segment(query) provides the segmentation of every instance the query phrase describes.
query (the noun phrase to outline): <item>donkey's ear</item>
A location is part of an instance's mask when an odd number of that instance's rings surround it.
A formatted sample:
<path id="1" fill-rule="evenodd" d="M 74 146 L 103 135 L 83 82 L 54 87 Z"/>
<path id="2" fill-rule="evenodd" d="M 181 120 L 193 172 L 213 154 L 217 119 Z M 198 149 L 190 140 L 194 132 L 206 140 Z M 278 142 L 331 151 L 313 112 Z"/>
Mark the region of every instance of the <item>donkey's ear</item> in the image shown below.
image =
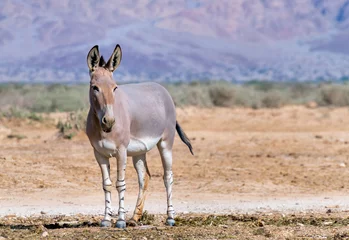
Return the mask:
<path id="1" fill-rule="evenodd" d="M 99 52 L 98 45 L 95 45 L 89 52 L 87 56 L 87 64 L 90 71 L 93 72 L 99 65 L 100 57 Z"/>
<path id="2" fill-rule="evenodd" d="M 122 55 L 122 53 L 121 48 L 119 44 L 117 44 L 113 52 L 113 53 L 108 61 L 106 65 L 106 68 L 110 70 L 112 72 L 116 70 L 116 69 L 119 65 L 121 61 Z"/>

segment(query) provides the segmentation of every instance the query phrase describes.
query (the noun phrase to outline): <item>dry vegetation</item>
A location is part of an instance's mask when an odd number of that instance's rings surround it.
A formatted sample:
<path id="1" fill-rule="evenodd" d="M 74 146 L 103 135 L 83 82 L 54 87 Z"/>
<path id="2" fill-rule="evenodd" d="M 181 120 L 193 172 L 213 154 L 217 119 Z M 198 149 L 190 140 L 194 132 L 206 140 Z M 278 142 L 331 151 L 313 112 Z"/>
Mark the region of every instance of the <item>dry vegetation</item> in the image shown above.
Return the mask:
<path id="1" fill-rule="evenodd" d="M 349 106 L 349 86 L 346 82 L 340 83 L 284 83 L 262 82 L 250 82 L 243 84 L 236 84 L 220 81 L 215 82 L 199 82 L 168 84 L 163 84 L 169 91 L 177 106 L 222 107 L 245 107 L 257 109 L 262 108 L 276 108 L 288 105 L 306 105 L 310 103 L 315 103 L 315 106 Z M 0 110 L 6 116 L 24 117 L 17 114 L 28 115 L 31 112 L 57 112 L 75 111 L 88 108 L 88 85 L 61 85 L 59 84 L 47 85 L 10 84 L 0 85 Z"/>
<path id="2" fill-rule="evenodd" d="M 313 107 L 322 106 L 349 106 L 349 85 L 346 83 L 339 84 L 333 83 L 286 83 L 264 82 L 251 81 L 244 84 L 235 84 L 222 81 L 202 82 L 164 84 L 164 87 L 168 89 L 177 107 L 195 106 L 200 107 L 243 107 L 256 109 L 265 108 L 279 108 L 288 105 L 304 105 Z M 57 126 L 60 132 L 60 136 L 67 139 L 71 139 L 82 129 L 84 129 L 89 104 L 88 97 L 88 84 L 72 85 L 53 84 L 49 85 L 37 84 L 32 85 L 26 84 L 5 84 L 0 86 L 0 117 L 21 119 L 25 118 L 35 121 L 43 121 L 43 117 L 38 113 L 61 112 L 72 112 L 69 116 L 58 123 Z"/>

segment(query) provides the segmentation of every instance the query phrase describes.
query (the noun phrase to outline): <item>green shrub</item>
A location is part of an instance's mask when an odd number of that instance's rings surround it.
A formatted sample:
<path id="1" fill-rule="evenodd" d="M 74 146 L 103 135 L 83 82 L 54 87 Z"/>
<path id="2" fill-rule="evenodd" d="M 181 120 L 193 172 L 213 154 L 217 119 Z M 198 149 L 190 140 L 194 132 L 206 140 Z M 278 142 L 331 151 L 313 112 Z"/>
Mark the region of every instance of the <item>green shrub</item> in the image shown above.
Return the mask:
<path id="1" fill-rule="evenodd" d="M 195 84 L 169 84 L 164 86 L 166 87 L 169 92 L 176 106 L 185 106 L 192 105 L 190 106 L 211 107 L 212 103 L 210 99 L 208 89 L 204 84 L 199 85 Z"/>
<path id="2" fill-rule="evenodd" d="M 11 134 L 6 137 L 10 139 L 14 139 L 21 140 L 27 138 L 27 136 L 20 134 Z"/>
<path id="3" fill-rule="evenodd" d="M 30 112 L 27 110 L 25 109 L 11 108 L 2 112 L 1 113 L 1 117 L 9 119 L 29 119 L 34 121 L 43 122 L 44 119 L 43 116 L 34 112 Z"/>
<path id="4" fill-rule="evenodd" d="M 215 86 L 211 86 L 209 89 L 209 93 L 210 99 L 213 105 L 215 106 L 228 107 L 232 106 L 232 101 L 234 97 L 234 90 L 228 87 L 218 85 Z"/>
<path id="5" fill-rule="evenodd" d="M 322 105 L 344 106 L 349 106 L 349 87 L 346 85 L 339 85 L 335 84 L 337 85 L 329 85 L 321 86 L 320 95 L 320 99 L 319 103 Z"/>
<path id="6" fill-rule="evenodd" d="M 87 113 L 87 111 L 81 110 L 78 111 L 69 113 L 66 120 L 64 121 L 59 121 L 56 126 L 59 130 L 59 132 L 60 136 L 66 139 L 72 139 L 79 131 L 84 130 L 86 129 Z"/>
<path id="7" fill-rule="evenodd" d="M 35 84 L 1 84 L 0 87 L 0 111 L 6 111 L 16 106 L 16 108 L 34 112 L 44 112 L 67 111 L 76 111 L 76 110 L 88 107 L 88 85 L 69 85 L 55 84 L 51 85 Z"/>
<path id="8" fill-rule="evenodd" d="M 262 103 L 261 106 L 265 108 L 277 108 L 281 107 L 285 105 L 286 101 L 284 97 L 280 92 L 274 91 L 270 91 L 262 97 L 261 102 Z"/>

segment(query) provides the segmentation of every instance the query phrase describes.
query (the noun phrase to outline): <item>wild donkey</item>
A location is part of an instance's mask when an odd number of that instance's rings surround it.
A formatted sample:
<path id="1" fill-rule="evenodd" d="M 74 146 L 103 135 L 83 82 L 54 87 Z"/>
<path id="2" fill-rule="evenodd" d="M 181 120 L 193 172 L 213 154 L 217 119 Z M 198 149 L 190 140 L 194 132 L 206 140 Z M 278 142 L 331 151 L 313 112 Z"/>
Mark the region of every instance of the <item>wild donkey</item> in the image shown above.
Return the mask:
<path id="1" fill-rule="evenodd" d="M 115 227 L 126 228 L 124 202 L 124 196 L 126 187 L 125 178 L 125 173 L 127 156 L 132 156 L 134 166 L 138 174 L 139 192 L 135 209 L 130 224 L 135 226 L 142 215 L 147 187 L 150 176 L 146 160 L 146 153 L 156 145 L 160 153 L 164 172 L 164 182 L 167 193 L 167 225 L 174 225 L 174 210 L 172 202 L 172 185 L 173 181 L 172 166 L 172 149 L 176 129 L 181 139 L 189 148 L 192 154 L 192 147 L 188 138 L 177 122 L 174 103 L 170 95 L 161 85 L 154 83 L 129 84 L 118 86 L 113 79 L 113 71 L 119 66 L 122 56 L 121 47 L 117 44 L 107 64 L 100 55 L 97 44 L 89 52 L 87 56 L 87 63 L 91 77 L 89 94 L 90 102 L 90 109 L 87 120 L 87 134 L 94 151 L 95 157 L 101 169 L 103 186 L 105 197 L 105 216 L 101 223 L 101 227 L 111 227 L 111 195 L 112 183 L 110 177 L 110 168 L 109 157 L 117 157 L 117 176 L 116 187 L 119 197 L 118 219 Z"/>

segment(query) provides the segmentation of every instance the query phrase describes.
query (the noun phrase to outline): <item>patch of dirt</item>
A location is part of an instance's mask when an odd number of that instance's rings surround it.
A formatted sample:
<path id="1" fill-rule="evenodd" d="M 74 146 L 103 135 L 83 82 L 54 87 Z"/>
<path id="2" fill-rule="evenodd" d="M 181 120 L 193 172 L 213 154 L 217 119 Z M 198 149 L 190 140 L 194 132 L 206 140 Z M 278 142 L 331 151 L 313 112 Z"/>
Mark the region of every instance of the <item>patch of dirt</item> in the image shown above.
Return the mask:
<path id="1" fill-rule="evenodd" d="M 346 222 L 336 225 L 316 225 L 297 221 L 296 224 L 281 224 L 271 223 L 274 214 L 299 214 L 312 212 L 306 216 L 320 222 L 324 213 L 339 214 L 341 218 L 345 218 L 349 209 L 349 112 L 347 108 L 309 108 L 292 106 L 279 109 L 237 109 L 215 108 L 209 109 L 191 108 L 177 109 L 178 121 L 192 141 L 195 155 L 191 156 L 189 151 L 177 136 L 174 148 L 174 187 L 173 194 L 175 210 L 186 218 L 195 218 L 195 214 L 209 213 L 232 216 L 237 213 L 257 214 L 255 218 L 265 217 L 263 226 L 256 226 L 242 220 L 233 220 L 220 223 L 228 227 L 219 227 L 213 225 L 195 226 L 186 224 L 173 228 L 163 228 L 161 221 L 154 223 L 158 228 L 119 231 L 115 229 L 101 230 L 93 225 L 83 225 L 73 229 L 48 229 L 49 236 L 55 238 L 65 236 L 72 239 L 77 236 L 81 238 L 87 234 L 88 238 L 113 236 L 131 238 L 141 232 L 145 238 L 201 238 L 232 238 L 236 236 L 284 238 L 295 236 L 314 238 L 316 234 L 320 236 L 345 236 Z M 10 224 L 21 224 L 20 216 L 47 216 L 49 222 L 57 222 L 53 216 L 72 215 L 80 220 L 92 214 L 98 223 L 104 208 L 104 197 L 102 189 L 100 170 L 94 158 L 92 149 L 85 134 L 81 132 L 71 140 L 58 138 L 55 122 L 59 119 L 65 119 L 64 114 L 51 114 L 52 121 L 38 122 L 23 120 L 0 121 L 1 128 L 6 129 L 5 135 L 0 138 L 0 216 L 16 216 L 12 222 L 3 224 L 0 230 L 0 236 L 8 237 L 7 233 L 11 232 L 13 238 L 20 238 L 20 234 L 34 238 L 38 236 L 31 227 L 26 229 L 12 229 Z M 155 148 L 147 156 L 149 166 L 152 176 L 149 187 L 145 208 L 151 214 L 156 214 L 156 219 L 162 219 L 166 209 L 165 191 L 162 179 L 163 172 L 159 155 Z M 138 191 L 137 177 L 130 160 L 126 172 L 126 208 L 129 216 L 133 211 Z M 111 159 L 112 178 L 116 180 L 116 161 Z M 117 193 L 113 191 L 113 207 L 117 208 Z M 24 218 L 36 225 L 39 220 L 28 218 Z M 6 137 L 6 134 L 16 136 L 22 137 Z"/>
<path id="2" fill-rule="evenodd" d="M 263 238 L 280 239 L 293 239 L 297 238 L 306 239 L 318 239 L 322 238 L 331 239 L 341 239 L 349 237 L 349 233 L 348 229 L 349 219 L 337 214 L 322 214 L 316 216 L 307 214 L 290 215 L 272 214 L 264 215 L 266 214 L 222 215 L 182 214 L 176 218 L 176 227 L 169 227 L 164 225 L 166 215 L 156 215 L 152 216 L 152 221 L 145 225 L 140 225 L 136 227 L 130 227 L 124 230 L 113 228 L 108 228 L 100 229 L 99 224 L 101 217 L 80 215 L 76 216 L 32 217 L 21 218 L 15 217 L 5 217 L 0 219 L 0 236 L 4 239 L 10 238 L 19 239 L 37 239 L 45 236 L 51 239 L 152 239 L 259 239 Z"/>

